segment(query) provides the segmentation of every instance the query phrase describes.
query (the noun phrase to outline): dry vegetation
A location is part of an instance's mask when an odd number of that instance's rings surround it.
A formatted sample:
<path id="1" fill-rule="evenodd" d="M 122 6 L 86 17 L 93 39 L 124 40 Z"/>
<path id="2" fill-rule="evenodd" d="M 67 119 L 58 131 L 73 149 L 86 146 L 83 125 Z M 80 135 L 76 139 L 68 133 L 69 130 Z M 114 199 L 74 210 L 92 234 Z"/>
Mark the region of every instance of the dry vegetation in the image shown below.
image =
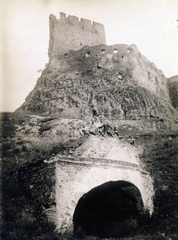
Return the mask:
<path id="1" fill-rule="evenodd" d="M 7 113 L 1 114 L 1 142 L 2 192 L 2 219 L 1 223 L 2 231 L 2 239 L 35 240 L 40 239 L 71 239 L 76 240 L 71 230 L 67 233 L 61 235 L 55 232 L 55 228 L 47 219 L 43 207 L 44 201 L 47 201 L 47 197 L 42 199 L 37 198 L 31 195 L 23 181 L 28 181 L 27 177 L 30 171 L 36 171 L 36 169 L 46 169 L 46 175 L 48 170 L 46 166 L 42 160 L 47 159 L 59 152 L 65 153 L 79 146 L 88 135 L 87 131 L 80 132 L 81 129 L 86 130 L 86 124 L 82 121 L 71 121 L 66 122 L 59 119 L 39 116 L 31 117 L 27 115 Z M 134 236 L 130 236 L 118 239 L 124 240 L 137 239 L 148 239 L 173 240 L 178 238 L 177 226 L 178 220 L 178 178 L 177 173 L 178 161 L 178 133 L 174 133 L 166 134 L 166 132 L 154 133 L 147 133 L 141 132 L 135 130 L 135 144 L 140 145 L 144 148 L 144 152 L 141 158 L 144 166 L 150 173 L 154 180 L 155 195 L 154 204 L 155 209 L 152 218 L 143 225 Z M 123 128 L 120 132 L 125 138 L 133 133 L 134 129 L 132 127 L 132 131 Z M 61 123 L 71 135 L 65 134 L 61 127 Z M 85 237 L 86 240 L 100 239 L 98 237 Z M 173 138 L 173 143 L 169 143 L 169 136 Z M 49 187 L 53 183 L 49 181 Z"/>

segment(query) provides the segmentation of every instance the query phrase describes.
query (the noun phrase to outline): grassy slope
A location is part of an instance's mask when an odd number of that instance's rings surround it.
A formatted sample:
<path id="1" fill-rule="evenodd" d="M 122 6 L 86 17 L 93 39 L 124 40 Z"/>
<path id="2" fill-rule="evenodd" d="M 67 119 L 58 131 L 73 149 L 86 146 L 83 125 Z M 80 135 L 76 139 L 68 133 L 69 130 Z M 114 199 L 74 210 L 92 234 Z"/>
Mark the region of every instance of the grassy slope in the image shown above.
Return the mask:
<path id="1" fill-rule="evenodd" d="M 81 144 L 82 136 L 76 141 L 69 140 L 65 143 L 51 142 L 42 147 L 42 144 L 34 145 L 28 142 L 29 131 L 25 124 L 28 122 L 28 116 L 22 115 L 17 115 L 5 113 L 1 117 L 1 141 L 2 159 L 1 163 L 2 169 L 2 193 L 3 195 L 2 204 L 4 212 L 3 239 L 76 239 L 70 234 L 61 236 L 54 232 L 54 226 L 49 224 L 43 211 L 40 201 L 35 204 L 26 200 L 29 196 L 27 191 L 23 192 L 23 184 L 21 185 L 20 179 L 18 174 L 18 170 L 22 164 L 39 159 L 45 159 L 58 152 L 64 151 L 64 152 Z M 135 144 L 143 146 L 145 150 L 142 157 L 142 161 L 146 168 L 150 173 L 154 180 L 155 194 L 155 210 L 150 223 L 137 233 L 134 239 L 177 239 L 178 235 L 177 231 L 178 215 L 177 202 L 178 204 L 178 179 L 177 174 L 178 146 L 175 138 L 177 135 L 172 135 L 173 139 L 173 146 L 170 146 L 167 136 L 159 134 L 146 134 L 137 131 Z M 38 140 L 44 143 L 45 135 L 52 126 L 49 124 L 52 119 L 42 118 L 31 128 L 35 128 L 37 124 Z M 25 127 L 23 135 L 17 135 L 17 126 Z M 121 133 L 129 136 L 133 132 L 126 131 Z M 95 237 L 89 237 L 85 239 L 98 239 Z M 123 238 L 127 240 L 132 238 Z"/>

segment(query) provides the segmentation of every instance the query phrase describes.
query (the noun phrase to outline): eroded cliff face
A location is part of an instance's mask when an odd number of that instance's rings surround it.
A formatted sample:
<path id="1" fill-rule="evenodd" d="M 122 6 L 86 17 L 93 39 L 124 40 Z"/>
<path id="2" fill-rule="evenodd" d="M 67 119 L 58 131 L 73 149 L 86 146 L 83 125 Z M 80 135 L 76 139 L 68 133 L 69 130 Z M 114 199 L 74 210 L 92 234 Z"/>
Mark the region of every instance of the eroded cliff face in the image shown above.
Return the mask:
<path id="1" fill-rule="evenodd" d="M 86 119 L 92 122 L 104 122 L 115 123 L 121 120 L 141 120 L 147 122 L 154 120 L 158 122 L 157 126 L 170 127 L 169 121 L 174 122 L 177 117 L 177 111 L 172 107 L 167 86 L 167 80 L 161 70 L 157 69 L 155 65 L 151 63 L 142 55 L 134 44 L 130 45 L 119 44 L 110 46 L 101 44 L 93 47 L 85 47 L 77 51 L 68 51 L 68 53 L 58 55 L 53 57 L 39 79 L 33 91 L 27 97 L 25 101 L 18 111 L 24 111 L 32 113 L 43 114 L 47 115 L 51 114 L 66 118 L 71 118 Z"/>

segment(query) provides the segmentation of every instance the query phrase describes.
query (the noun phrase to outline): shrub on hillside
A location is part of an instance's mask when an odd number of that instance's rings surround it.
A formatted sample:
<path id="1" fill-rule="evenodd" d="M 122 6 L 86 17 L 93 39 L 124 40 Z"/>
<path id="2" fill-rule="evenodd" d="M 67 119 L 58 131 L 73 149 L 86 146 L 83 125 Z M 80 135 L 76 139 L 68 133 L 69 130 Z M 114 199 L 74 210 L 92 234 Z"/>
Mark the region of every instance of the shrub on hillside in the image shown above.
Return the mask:
<path id="1" fill-rule="evenodd" d="M 48 131 L 52 128 L 51 127 L 50 125 L 44 125 L 40 127 L 39 130 L 39 134 L 41 134 L 46 131 Z"/>

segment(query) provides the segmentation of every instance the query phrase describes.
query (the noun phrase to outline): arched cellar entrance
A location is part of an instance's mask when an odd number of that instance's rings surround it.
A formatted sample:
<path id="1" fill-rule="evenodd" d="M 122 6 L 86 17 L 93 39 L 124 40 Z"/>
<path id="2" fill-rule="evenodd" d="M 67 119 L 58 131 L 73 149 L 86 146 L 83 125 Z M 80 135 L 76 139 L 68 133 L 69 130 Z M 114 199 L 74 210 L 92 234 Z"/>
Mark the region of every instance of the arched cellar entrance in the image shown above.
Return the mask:
<path id="1" fill-rule="evenodd" d="M 77 158 L 77 160 L 72 158 L 66 158 L 62 157 L 56 164 L 56 182 L 55 186 L 56 210 L 56 216 L 54 221 L 59 232 L 63 233 L 73 228 L 73 218 L 76 207 L 79 203 L 79 199 L 85 194 L 96 188 L 97 186 L 101 186 L 109 182 L 112 183 L 117 182 L 117 188 L 122 185 L 122 192 L 126 187 L 125 192 L 130 193 L 130 196 L 132 196 L 131 191 L 127 191 L 134 186 L 139 190 L 134 192 L 135 199 L 139 199 L 136 195 L 140 195 L 143 202 L 144 211 L 148 211 L 151 216 L 153 209 L 153 200 L 154 192 L 152 179 L 148 173 L 141 170 L 139 165 L 133 164 L 129 164 L 128 162 L 120 161 L 116 161 L 108 159 L 84 158 Z M 113 184 L 111 184 L 110 188 L 114 190 Z"/>
<path id="2" fill-rule="evenodd" d="M 139 189 L 133 184 L 129 182 L 125 181 L 111 181 L 103 184 L 94 188 L 80 198 L 75 209 L 73 217 L 74 233 L 78 238 L 82 239 L 86 235 L 93 235 L 101 237 L 122 237 L 127 236 L 134 233 L 138 227 L 140 219 L 144 216 L 143 201 Z"/>

